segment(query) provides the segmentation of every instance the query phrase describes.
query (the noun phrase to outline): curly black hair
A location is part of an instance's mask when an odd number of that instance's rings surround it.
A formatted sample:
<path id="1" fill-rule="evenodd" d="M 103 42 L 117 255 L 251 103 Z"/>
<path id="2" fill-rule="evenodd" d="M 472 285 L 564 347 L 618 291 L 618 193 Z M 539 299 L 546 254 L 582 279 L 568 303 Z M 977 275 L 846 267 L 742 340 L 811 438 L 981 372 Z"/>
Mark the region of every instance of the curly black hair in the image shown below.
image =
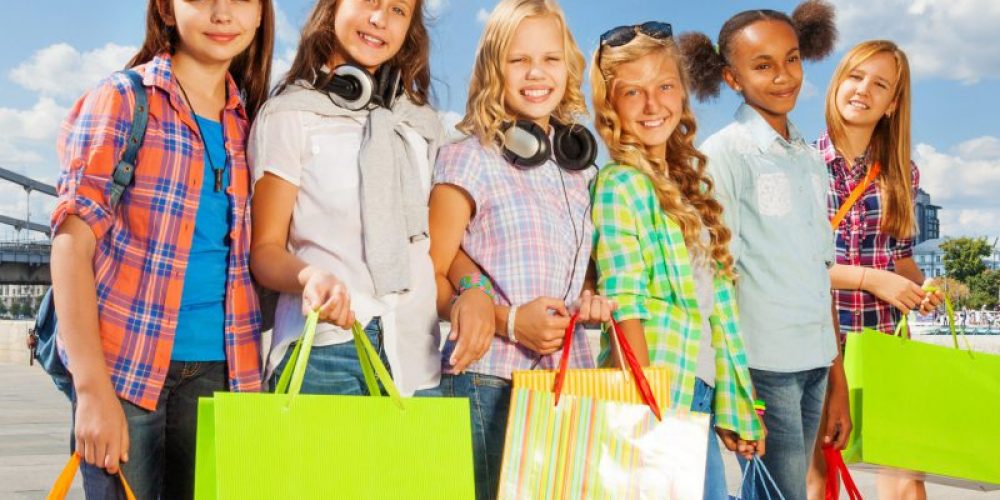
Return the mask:
<path id="1" fill-rule="evenodd" d="M 768 9 L 749 10 L 738 13 L 724 23 L 718 36 L 718 46 L 714 45 L 710 37 L 702 33 L 692 32 L 685 33 L 679 36 L 678 43 L 685 62 L 685 68 L 690 77 L 690 87 L 697 99 L 703 101 L 718 96 L 723 78 L 722 71 L 730 54 L 734 36 L 748 26 L 759 21 L 775 20 L 785 22 L 794 29 L 798 37 L 800 55 L 805 60 L 818 61 L 829 55 L 833 50 L 837 36 L 834 7 L 825 0 L 807 0 L 798 6 L 790 16 L 782 12 Z"/>

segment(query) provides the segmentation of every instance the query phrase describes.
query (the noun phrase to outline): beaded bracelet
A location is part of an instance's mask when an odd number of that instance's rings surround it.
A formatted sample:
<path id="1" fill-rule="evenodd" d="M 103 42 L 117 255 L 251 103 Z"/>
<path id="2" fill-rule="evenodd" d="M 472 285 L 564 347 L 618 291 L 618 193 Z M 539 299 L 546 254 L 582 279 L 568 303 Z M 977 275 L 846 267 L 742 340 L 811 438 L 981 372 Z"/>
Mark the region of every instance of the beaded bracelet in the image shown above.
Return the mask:
<path id="1" fill-rule="evenodd" d="M 765 402 L 761 399 L 755 399 L 753 406 L 755 411 L 759 416 L 763 416 L 766 411 L 766 406 Z"/>

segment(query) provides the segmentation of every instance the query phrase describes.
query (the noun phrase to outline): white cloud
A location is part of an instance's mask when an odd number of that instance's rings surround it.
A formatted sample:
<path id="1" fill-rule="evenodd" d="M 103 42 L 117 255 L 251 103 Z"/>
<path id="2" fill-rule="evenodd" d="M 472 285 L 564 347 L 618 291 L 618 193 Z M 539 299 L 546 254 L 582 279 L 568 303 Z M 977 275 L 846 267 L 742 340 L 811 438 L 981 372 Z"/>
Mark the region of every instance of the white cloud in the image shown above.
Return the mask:
<path id="1" fill-rule="evenodd" d="M 122 69 L 135 52 L 136 48 L 109 43 L 100 48 L 82 53 L 75 48 L 65 43 L 59 43 L 40 50 L 9 72 L 9 78 L 23 87 L 46 96 L 74 99 L 111 73 Z"/>
<path id="2" fill-rule="evenodd" d="M 461 121 L 463 116 L 457 112 L 451 111 L 439 111 L 438 114 L 446 134 L 448 141 L 454 141 L 462 138 L 464 135 L 454 127 Z"/>
<path id="3" fill-rule="evenodd" d="M 62 119 L 66 116 L 68 109 L 61 107 L 51 97 L 41 97 L 31 109 L 25 110 L 6 108 L 0 108 L 0 135 L 6 138 L 40 140 L 54 138 Z"/>
<path id="4" fill-rule="evenodd" d="M 20 147 L 5 137 L 0 137 L 0 166 L 7 167 L 11 165 L 35 164 L 43 162 L 42 156 L 36 152 Z"/>
<path id="5" fill-rule="evenodd" d="M 484 8 L 480 8 L 476 15 L 477 22 L 481 24 L 485 24 L 489 18 L 490 12 Z"/>
<path id="6" fill-rule="evenodd" d="M 989 136 L 983 136 L 965 142 L 959 145 L 956 149 L 959 155 L 964 158 L 972 160 L 987 160 L 1000 158 L 1000 139 Z"/>
<path id="7" fill-rule="evenodd" d="M 819 88 L 810 80 L 807 77 L 802 83 L 799 97 L 803 99 L 811 99 L 819 95 Z"/>
<path id="8" fill-rule="evenodd" d="M 995 49 L 996 28 L 1000 25 L 1000 2 L 992 0 L 882 0 L 875 2 L 868 0 L 832 0 L 837 9 L 837 22 L 841 35 L 841 48 L 846 48 L 864 40 L 876 38 L 890 39 L 899 43 L 908 54 L 914 75 L 938 77 L 973 84 L 982 78 L 1000 78 L 1000 51 Z"/>
<path id="9" fill-rule="evenodd" d="M 921 187 L 931 195 L 933 203 L 943 207 L 940 213 L 942 234 L 950 236 L 1000 234 L 1000 185 L 1000 139 L 987 136 L 970 140 L 956 146 L 951 153 L 937 151 L 932 145 L 918 144 L 915 149 L 914 160 L 921 169 Z"/>
<path id="10" fill-rule="evenodd" d="M 276 85 L 283 79 L 290 68 L 296 54 L 296 48 L 292 48 L 285 51 L 280 55 L 275 55 L 272 60 L 271 79 L 271 84 L 273 88 Z"/>
<path id="11" fill-rule="evenodd" d="M 448 7 L 448 0 L 427 0 L 424 5 L 426 13 L 433 18 L 439 17 L 442 12 Z"/>
<path id="12" fill-rule="evenodd" d="M 280 44 L 289 44 L 296 45 L 299 39 L 299 31 L 289 20 L 287 15 L 277 1 L 274 4 L 274 12 L 276 32 L 276 41 Z"/>

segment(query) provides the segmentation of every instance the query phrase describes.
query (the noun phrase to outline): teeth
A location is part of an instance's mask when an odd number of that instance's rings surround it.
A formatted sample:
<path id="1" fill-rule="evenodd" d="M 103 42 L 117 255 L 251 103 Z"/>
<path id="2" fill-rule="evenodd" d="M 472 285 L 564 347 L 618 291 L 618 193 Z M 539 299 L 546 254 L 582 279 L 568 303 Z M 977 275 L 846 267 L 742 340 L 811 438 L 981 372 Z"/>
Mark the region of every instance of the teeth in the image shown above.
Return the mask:
<path id="1" fill-rule="evenodd" d="M 645 127 L 650 128 L 654 128 L 659 126 L 663 124 L 665 120 L 661 119 L 656 120 L 644 121 L 639 122 Z"/>
<path id="2" fill-rule="evenodd" d="M 529 90 L 527 89 L 522 91 L 522 94 L 529 97 L 542 97 L 546 96 L 552 92 L 548 89 Z"/>
<path id="3" fill-rule="evenodd" d="M 857 101 L 852 100 L 850 103 L 853 107 L 859 108 L 863 110 L 868 110 L 869 106 L 864 103 Z"/>
<path id="4" fill-rule="evenodd" d="M 364 33 L 359 33 L 362 39 L 366 40 L 366 41 L 380 45 L 384 45 L 382 44 L 386 43 L 382 40 L 371 36 Z"/>

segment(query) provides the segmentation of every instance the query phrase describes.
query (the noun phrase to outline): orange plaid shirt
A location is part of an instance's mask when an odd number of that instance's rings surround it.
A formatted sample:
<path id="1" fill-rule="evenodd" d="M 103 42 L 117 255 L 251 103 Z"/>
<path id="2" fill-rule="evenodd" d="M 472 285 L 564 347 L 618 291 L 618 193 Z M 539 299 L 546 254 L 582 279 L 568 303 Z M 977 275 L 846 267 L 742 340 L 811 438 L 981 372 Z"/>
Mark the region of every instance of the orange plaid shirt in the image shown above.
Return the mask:
<path id="1" fill-rule="evenodd" d="M 146 64 L 133 68 L 142 75 L 150 106 L 149 124 L 138 157 L 133 185 L 128 188 L 114 212 L 109 207 L 111 174 L 122 154 L 131 123 L 134 96 L 125 75 L 114 74 L 76 102 L 63 126 L 57 146 L 62 170 L 57 185 L 59 198 L 50 222 L 54 234 L 68 215 L 75 215 L 89 225 L 97 240 L 93 265 L 95 274 L 101 341 L 111 379 L 118 396 L 148 410 L 154 410 L 168 371 L 202 183 L 212 179 L 204 179 L 204 149 L 193 116 L 172 76 L 170 55 L 163 53 Z M 230 198 L 231 226 L 226 298 L 224 340 L 230 388 L 234 391 L 260 391 L 260 312 L 249 269 L 251 175 L 246 160 L 245 146 L 249 124 L 234 81 L 228 78 L 228 98 L 222 118 L 231 182 L 226 191 Z M 66 359 L 67 364 L 72 372 L 72 359 Z"/>

